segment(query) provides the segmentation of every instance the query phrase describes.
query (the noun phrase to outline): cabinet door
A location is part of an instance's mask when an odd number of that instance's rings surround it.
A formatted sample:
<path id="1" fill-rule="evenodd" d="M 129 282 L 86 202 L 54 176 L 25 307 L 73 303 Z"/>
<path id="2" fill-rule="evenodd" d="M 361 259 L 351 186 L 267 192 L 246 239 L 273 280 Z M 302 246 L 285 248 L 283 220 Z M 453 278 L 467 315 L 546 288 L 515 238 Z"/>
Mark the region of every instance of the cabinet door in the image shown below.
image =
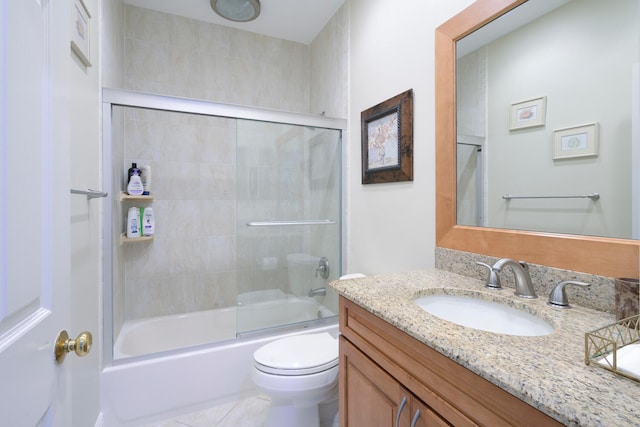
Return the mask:
<path id="1" fill-rule="evenodd" d="M 430 408 L 421 401 L 415 397 L 414 397 L 411 402 L 409 414 L 411 418 L 411 427 L 448 427 L 452 426 Z"/>
<path id="2" fill-rule="evenodd" d="M 411 396 L 405 392 L 398 382 L 367 357 L 349 342 L 341 336 L 340 341 L 340 427 L 377 427 L 410 426 L 410 412 Z"/>

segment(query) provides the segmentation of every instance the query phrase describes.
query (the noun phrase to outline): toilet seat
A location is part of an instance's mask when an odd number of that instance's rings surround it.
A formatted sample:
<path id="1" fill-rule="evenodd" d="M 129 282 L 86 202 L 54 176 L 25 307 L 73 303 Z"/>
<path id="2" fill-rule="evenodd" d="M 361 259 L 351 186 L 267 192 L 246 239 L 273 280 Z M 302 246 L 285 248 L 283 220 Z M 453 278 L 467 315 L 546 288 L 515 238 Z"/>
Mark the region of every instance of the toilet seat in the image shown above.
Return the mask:
<path id="1" fill-rule="evenodd" d="M 328 370 L 338 365 L 338 340 L 326 332 L 317 334 L 306 334 L 284 338 L 270 343 L 258 349 L 254 354 L 254 364 L 257 370 L 270 374 L 288 376 L 297 376 L 314 374 Z"/>

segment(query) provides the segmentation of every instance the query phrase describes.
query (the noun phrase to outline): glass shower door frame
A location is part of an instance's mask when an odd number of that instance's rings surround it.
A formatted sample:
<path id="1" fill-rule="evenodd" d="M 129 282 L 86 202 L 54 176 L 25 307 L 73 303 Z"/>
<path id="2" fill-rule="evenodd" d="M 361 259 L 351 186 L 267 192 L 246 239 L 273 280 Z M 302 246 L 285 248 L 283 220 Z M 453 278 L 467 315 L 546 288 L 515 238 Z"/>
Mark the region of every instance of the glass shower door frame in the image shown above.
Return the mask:
<path id="1" fill-rule="evenodd" d="M 110 148 L 113 136 L 112 121 L 113 107 L 133 107 L 181 113 L 188 113 L 237 119 L 245 119 L 340 130 L 343 136 L 347 123 L 346 119 L 341 119 L 272 110 L 175 97 L 104 88 L 102 93 L 103 105 L 103 187 L 108 193 L 103 215 L 103 256 L 104 260 L 103 277 L 103 308 L 104 312 L 103 337 L 103 356 L 104 366 L 113 365 L 114 324 L 113 275 L 113 245 L 118 243 L 115 237 L 113 228 L 114 214 L 112 206 L 121 189 L 114 185 L 113 155 Z M 339 218 L 343 225 L 343 218 Z M 342 247 L 340 257 L 343 252 Z"/>

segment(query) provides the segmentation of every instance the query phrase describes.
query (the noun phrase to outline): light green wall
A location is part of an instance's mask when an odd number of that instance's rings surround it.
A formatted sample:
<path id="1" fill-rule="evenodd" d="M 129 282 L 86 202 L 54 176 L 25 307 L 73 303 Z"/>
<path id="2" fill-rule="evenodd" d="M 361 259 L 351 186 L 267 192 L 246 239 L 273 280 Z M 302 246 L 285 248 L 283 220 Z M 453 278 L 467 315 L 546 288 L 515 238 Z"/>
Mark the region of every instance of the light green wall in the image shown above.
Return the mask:
<path id="1" fill-rule="evenodd" d="M 487 185 L 488 225 L 492 226 L 630 238 L 631 234 L 631 105 L 632 63 L 638 61 L 638 1 L 620 0 L 612 3 L 595 0 L 572 1 L 556 11 L 517 31 L 490 44 L 488 48 L 488 90 Z M 553 131 L 593 122 L 599 123 L 599 153 L 594 157 L 553 160 Z M 534 128 L 509 130 L 509 114 L 511 103 L 547 96 L 546 125 Z M 544 195 L 585 194 L 598 191 L 602 197 L 597 203 L 587 199 L 535 200 L 504 201 L 501 195 Z"/>
<path id="2" fill-rule="evenodd" d="M 347 188 L 348 239 L 347 272 L 359 272 L 372 274 L 434 267 L 435 227 L 435 63 L 434 36 L 436 28 L 470 4 L 472 0 L 425 0 L 421 1 L 399 0 L 350 0 L 351 16 L 350 21 L 349 126 Z M 414 182 L 361 185 L 361 164 L 360 115 L 363 111 L 410 88 L 414 89 Z"/>

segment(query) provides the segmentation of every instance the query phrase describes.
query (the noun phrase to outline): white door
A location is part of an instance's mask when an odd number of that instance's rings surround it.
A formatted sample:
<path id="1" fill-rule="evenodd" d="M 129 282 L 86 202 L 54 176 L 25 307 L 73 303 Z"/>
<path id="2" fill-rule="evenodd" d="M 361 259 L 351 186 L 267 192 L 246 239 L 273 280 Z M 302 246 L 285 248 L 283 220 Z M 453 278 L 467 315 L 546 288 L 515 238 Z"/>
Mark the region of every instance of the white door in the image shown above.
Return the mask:
<path id="1" fill-rule="evenodd" d="M 68 86 L 65 67 L 69 59 L 70 1 L 44 0 L 0 0 L 0 417 L 0 424 L 4 426 L 68 426 L 70 418 L 69 388 L 66 384 L 67 368 L 65 364 L 57 364 L 54 357 L 54 343 L 59 332 L 69 325 L 69 168 L 69 121 L 66 97 Z"/>

